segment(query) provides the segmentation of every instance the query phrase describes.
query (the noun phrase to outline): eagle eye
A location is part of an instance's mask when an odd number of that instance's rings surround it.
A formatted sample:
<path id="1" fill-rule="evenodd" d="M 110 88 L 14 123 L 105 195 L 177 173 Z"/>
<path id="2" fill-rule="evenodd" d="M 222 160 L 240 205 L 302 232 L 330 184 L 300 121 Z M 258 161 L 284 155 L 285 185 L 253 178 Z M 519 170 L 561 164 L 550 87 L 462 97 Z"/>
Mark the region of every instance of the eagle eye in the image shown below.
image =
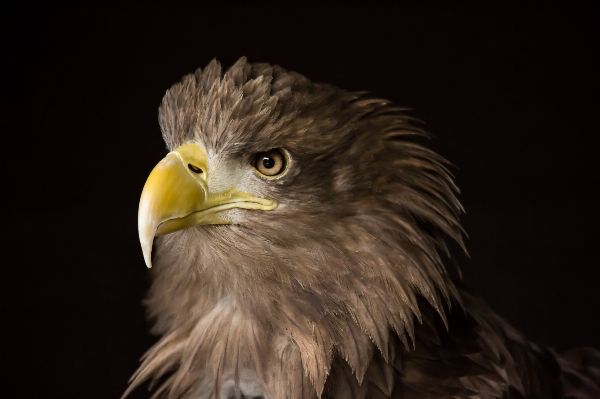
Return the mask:
<path id="1" fill-rule="evenodd" d="M 273 177 L 278 175 L 282 173 L 285 169 L 286 165 L 286 158 L 280 149 L 275 149 L 265 152 L 259 153 L 254 157 L 253 165 L 257 171 L 261 174 L 269 177 Z"/>

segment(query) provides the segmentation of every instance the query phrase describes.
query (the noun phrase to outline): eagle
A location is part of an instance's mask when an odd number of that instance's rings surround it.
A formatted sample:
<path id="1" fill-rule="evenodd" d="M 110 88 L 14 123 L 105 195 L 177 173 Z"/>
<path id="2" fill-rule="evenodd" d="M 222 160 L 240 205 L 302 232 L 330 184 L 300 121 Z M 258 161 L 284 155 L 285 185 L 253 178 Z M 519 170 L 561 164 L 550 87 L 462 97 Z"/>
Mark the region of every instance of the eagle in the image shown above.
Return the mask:
<path id="1" fill-rule="evenodd" d="M 541 398 L 600 398 L 600 352 L 592 348 L 577 348 L 561 353 L 531 342 L 465 288 L 455 268 L 447 268 L 450 241 L 465 249 L 459 217 L 463 212 L 448 161 L 419 143 L 429 135 L 400 107 L 364 92 L 345 91 L 329 84 L 315 83 L 300 74 L 266 63 L 250 63 L 243 57 L 225 72 L 216 60 L 188 75 L 166 92 L 159 109 L 159 122 L 168 153 L 150 173 L 140 197 L 138 227 L 143 256 L 152 274 L 152 284 L 145 302 L 158 341 L 145 355 L 124 396 L 147 380 L 155 398 L 234 399 Z"/>

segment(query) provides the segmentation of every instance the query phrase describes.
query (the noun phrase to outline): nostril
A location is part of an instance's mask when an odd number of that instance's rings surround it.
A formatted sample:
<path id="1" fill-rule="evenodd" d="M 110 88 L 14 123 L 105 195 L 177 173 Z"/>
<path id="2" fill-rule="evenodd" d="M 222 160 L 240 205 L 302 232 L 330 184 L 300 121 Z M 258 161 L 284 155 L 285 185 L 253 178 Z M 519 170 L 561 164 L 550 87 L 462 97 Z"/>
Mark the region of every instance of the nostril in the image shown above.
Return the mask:
<path id="1" fill-rule="evenodd" d="M 199 174 L 203 173 L 203 171 L 202 169 L 195 166 L 191 164 L 188 164 L 188 168 L 193 172 Z"/>

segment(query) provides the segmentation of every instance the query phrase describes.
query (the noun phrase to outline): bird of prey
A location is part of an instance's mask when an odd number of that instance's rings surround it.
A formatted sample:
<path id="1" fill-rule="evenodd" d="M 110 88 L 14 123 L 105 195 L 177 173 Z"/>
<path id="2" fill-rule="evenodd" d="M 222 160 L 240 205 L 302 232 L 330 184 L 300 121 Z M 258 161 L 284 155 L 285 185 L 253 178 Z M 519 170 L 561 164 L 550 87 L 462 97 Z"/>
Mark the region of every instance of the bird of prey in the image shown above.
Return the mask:
<path id="1" fill-rule="evenodd" d="M 249 64 L 243 57 L 224 73 L 215 59 L 168 90 L 159 109 L 159 123 L 169 152 L 150 173 L 141 195 L 138 220 L 142 253 L 154 279 L 145 305 L 160 339 L 146 354 L 126 394 L 148 379 L 156 397 L 209 399 L 258 398 L 270 399 L 501 398 L 600 398 L 600 353 L 592 348 L 577 348 L 562 354 L 532 343 L 461 286 L 459 276 L 443 264 L 450 257 L 446 242 L 453 241 L 464 247 L 458 218 L 462 211 L 447 161 L 412 138 L 427 135 L 396 105 L 361 92 L 348 92 L 327 84 L 314 83 L 300 74 L 264 63 Z"/>

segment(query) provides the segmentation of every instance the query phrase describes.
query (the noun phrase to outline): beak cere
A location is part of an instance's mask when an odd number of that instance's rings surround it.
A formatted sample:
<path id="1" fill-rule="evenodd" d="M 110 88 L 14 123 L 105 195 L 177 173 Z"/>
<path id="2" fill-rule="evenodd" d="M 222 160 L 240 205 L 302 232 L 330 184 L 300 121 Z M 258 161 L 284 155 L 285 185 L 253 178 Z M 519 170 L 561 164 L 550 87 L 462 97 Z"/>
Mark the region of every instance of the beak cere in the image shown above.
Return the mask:
<path id="1" fill-rule="evenodd" d="M 188 144 L 178 148 L 170 153 L 155 166 L 147 180 L 141 195 L 138 216 L 138 230 L 144 258 L 147 266 L 151 267 L 151 251 L 154 237 L 199 225 L 212 224 L 229 224 L 229 221 L 219 216 L 220 212 L 233 208 L 268 210 L 274 209 L 277 205 L 274 201 L 255 197 L 249 194 L 239 191 L 232 187 L 222 192 L 213 194 L 208 187 L 208 179 L 209 173 L 213 173 L 212 179 L 217 178 L 215 171 L 208 171 L 208 156 L 202 147 L 196 144 Z"/>

